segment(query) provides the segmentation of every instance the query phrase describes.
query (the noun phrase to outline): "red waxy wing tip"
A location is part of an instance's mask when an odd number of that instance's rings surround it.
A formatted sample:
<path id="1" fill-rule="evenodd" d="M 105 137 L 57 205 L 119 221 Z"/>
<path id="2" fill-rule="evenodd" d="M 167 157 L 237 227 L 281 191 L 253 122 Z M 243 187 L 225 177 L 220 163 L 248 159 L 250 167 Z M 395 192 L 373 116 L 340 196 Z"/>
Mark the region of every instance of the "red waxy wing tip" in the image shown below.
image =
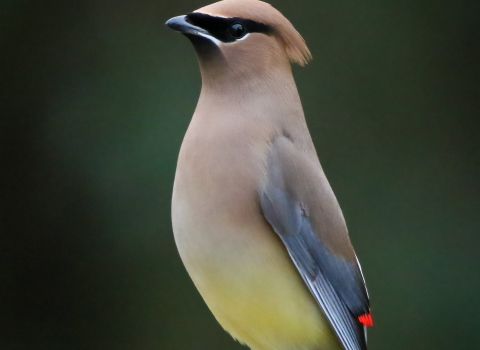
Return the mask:
<path id="1" fill-rule="evenodd" d="M 373 326 L 373 319 L 371 313 L 367 313 L 358 317 L 359 322 L 363 324 L 365 326 L 369 327 Z"/>

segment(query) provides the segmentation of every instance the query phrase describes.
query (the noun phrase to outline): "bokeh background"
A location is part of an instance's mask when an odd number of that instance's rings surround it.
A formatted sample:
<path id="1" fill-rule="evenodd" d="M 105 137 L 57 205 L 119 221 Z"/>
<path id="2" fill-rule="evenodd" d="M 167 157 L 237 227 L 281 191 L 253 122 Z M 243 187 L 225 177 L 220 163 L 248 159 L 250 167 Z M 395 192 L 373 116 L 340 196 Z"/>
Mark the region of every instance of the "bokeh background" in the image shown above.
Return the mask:
<path id="1" fill-rule="evenodd" d="M 208 4 L 204 1 L 116 0 L 3 0 L 0 4 L 0 344 L 1 350 L 28 349 L 199 349 L 222 350 L 243 348 L 219 327 L 192 284 L 176 252 L 170 221 L 170 201 L 177 154 L 185 131 L 195 107 L 201 83 L 195 55 L 189 41 L 163 26 L 167 19 Z M 386 1 L 272 0 L 305 37 L 316 59 L 306 68 L 294 70 L 310 129 L 324 167 L 342 207 L 369 285 L 375 322 L 369 334 L 370 349 L 477 349 L 480 343 L 480 1 L 402 0 Z"/>

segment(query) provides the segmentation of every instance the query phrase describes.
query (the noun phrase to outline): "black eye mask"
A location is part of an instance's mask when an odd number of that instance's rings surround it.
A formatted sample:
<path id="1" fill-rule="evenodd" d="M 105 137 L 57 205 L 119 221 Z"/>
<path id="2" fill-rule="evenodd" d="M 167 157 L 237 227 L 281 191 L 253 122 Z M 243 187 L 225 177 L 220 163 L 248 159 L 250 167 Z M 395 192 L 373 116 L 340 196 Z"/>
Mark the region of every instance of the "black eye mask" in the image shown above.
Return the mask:
<path id="1" fill-rule="evenodd" d="M 186 21 L 191 24 L 206 30 L 211 36 L 225 43 L 230 43 L 243 38 L 249 33 L 261 33 L 269 35 L 272 31 L 270 27 L 262 23 L 257 22 L 240 18 L 228 18 L 216 17 L 200 13 L 191 13 L 186 16 Z"/>

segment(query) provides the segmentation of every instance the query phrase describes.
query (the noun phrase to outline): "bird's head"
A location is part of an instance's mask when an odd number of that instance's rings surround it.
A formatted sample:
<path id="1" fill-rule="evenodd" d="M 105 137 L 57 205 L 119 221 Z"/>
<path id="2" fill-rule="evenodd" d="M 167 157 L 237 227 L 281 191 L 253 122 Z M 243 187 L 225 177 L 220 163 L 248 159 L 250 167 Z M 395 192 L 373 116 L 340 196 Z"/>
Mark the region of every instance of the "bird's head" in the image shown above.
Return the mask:
<path id="1" fill-rule="evenodd" d="M 286 67 L 290 68 L 290 62 L 296 63 L 303 66 L 311 60 L 312 56 L 304 40 L 290 22 L 277 10 L 267 3 L 256 0 L 223 0 L 200 9 L 188 14 L 172 18 L 166 24 L 171 28 L 186 35 L 192 41 L 200 61 L 203 76 L 208 75 L 229 75 L 234 74 L 238 77 L 254 74 L 260 76 L 276 67 L 281 69 Z"/>

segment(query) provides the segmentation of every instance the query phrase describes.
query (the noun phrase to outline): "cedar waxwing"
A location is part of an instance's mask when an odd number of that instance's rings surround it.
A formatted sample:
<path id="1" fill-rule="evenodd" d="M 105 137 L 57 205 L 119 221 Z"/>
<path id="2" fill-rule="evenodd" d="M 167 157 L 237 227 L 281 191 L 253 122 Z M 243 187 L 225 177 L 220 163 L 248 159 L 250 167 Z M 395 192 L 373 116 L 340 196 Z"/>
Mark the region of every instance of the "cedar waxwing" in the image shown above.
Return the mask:
<path id="1" fill-rule="evenodd" d="M 255 0 L 224 0 L 183 16 L 173 18 L 166 23 L 169 27 L 186 35 L 193 43 L 200 63 L 202 88 L 198 104 L 180 150 L 173 191 L 172 210 L 173 229 L 178 250 L 191 278 L 217 320 L 231 335 L 254 350 L 310 350 L 335 349 L 366 350 L 366 326 L 372 326 L 368 295 L 360 266 L 350 241 L 345 221 L 338 203 L 323 171 L 306 124 L 301 103 L 291 70 L 291 62 L 304 66 L 312 57 L 302 37 L 281 13 L 266 3 Z"/>

